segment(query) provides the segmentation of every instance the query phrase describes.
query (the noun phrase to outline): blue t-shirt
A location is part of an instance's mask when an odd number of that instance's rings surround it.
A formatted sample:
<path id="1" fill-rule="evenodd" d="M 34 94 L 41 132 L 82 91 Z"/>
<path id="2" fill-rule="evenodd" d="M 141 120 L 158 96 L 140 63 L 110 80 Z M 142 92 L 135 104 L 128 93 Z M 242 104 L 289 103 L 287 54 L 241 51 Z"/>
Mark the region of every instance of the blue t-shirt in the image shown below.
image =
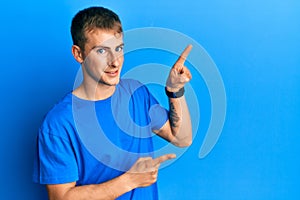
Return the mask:
<path id="1" fill-rule="evenodd" d="M 121 175 L 131 167 L 139 157 L 153 156 L 152 130 L 158 130 L 164 125 L 168 118 L 167 111 L 159 105 L 157 101 L 149 92 L 147 88 L 137 81 L 122 78 L 113 95 L 105 100 L 95 101 L 90 101 L 81 99 L 69 93 L 48 112 L 38 133 L 34 167 L 33 180 L 38 183 L 45 184 L 59 184 L 77 181 L 76 186 L 102 183 Z M 157 183 L 147 187 L 135 189 L 117 198 L 130 200 L 139 199 L 158 199 Z"/>

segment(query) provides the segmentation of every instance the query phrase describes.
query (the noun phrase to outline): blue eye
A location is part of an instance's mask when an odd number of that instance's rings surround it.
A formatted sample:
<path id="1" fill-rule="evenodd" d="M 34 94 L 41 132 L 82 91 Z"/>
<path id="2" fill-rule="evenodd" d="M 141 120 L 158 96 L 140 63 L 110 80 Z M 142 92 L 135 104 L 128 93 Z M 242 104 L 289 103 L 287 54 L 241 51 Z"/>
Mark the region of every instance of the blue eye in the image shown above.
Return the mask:
<path id="1" fill-rule="evenodd" d="M 97 52 L 101 54 L 107 53 L 106 52 L 106 50 L 104 49 L 98 49 Z"/>
<path id="2" fill-rule="evenodd" d="M 117 52 L 121 52 L 123 50 L 123 46 L 120 46 L 115 49 L 116 51 Z"/>

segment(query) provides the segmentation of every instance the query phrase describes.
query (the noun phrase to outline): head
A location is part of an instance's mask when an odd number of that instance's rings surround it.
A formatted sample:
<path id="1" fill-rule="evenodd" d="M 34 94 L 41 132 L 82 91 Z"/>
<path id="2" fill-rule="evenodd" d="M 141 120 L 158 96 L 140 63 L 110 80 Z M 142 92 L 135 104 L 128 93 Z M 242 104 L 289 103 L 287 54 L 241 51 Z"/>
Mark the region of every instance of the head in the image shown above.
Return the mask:
<path id="1" fill-rule="evenodd" d="M 96 81 L 114 85 L 119 82 L 119 77 L 122 65 L 123 65 L 123 32 L 121 22 L 117 14 L 110 10 L 102 7 L 91 7 L 80 11 L 76 14 L 72 21 L 71 29 L 72 41 L 73 39 L 72 53 L 75 59 L 82 64 L 84 79 L 90 79 Z"/>
<path id="2" fill-rule="evenodd" d="M 115 33 L 122 34 L 123 31 L 122 28 L 121 22 L 117 14 L 110 10 L 102 7 L 91 7 L 80 11 L 76 14 L 72 21 L 71 29 L 71 33 L 73 42 L 73 45 L 77 45 L 80 49 L 84 51 L 85 49 L 85 43 L 87 42 L 88 38 L 86 37 L 86 33 L 87 33 L 94 30 L 95 29 L 99 29 L 109 31 L 114 31 Z"/>

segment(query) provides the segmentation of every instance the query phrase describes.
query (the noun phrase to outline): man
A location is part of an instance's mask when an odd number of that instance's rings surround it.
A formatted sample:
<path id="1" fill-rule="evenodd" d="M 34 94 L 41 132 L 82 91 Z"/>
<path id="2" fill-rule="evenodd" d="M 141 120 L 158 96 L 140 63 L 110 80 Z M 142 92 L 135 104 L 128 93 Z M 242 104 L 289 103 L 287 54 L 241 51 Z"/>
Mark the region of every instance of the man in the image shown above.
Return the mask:
<path id="1" fill-rule="evenodd" d="M 108 9 L 101 7 L 91 7 L 78 12 L 72 20 L 71 32 L 73 41 L 72 52 L 75 59 L 81 64 L 83 75 L 83 80 L 80 86 L 68 94 L 48 112 L 39 131 L 37 143 L 37 151 L 35 159 L 34 176 L 34 181 L 46 185 L 50 200 L 109 199 L 158 199 L 156 183 L 159 165 L 169 159 L 175 158 L 175 154 L 167 154 L 156 158 L 152 158 L 153 146 L 151 136 L 152 132 L 158 135 L 177 146 L 181 147 L 190 146 L 192 139 L 190 118 L 184 95 L 184 86 L 191 78 L 190 72 L 184 65 L 185 60 L 192 47 L 188 46 L 171 69 L 166 86 L 166 93 L 169 99 L 170 108 L 169 112 L 159 106 L 156 100 L 142 84 L 134 80 L 119 79 L 123 63 L 123 33 L 121 23 L 118 16 Z M 129 116 L 121 110 L 129 110 Z M 96 146 L 91 149 L 90 144 Z M 129 99 L 124 105 L 125 99 Z"/>

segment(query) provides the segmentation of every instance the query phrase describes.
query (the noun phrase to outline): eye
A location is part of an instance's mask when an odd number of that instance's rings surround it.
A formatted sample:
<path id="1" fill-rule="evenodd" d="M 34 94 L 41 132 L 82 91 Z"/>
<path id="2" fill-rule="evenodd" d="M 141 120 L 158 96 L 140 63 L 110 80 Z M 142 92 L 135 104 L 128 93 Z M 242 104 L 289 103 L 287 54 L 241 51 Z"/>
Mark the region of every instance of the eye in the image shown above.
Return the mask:
<path id="1" fill-rule="evenodd" d="M 121 52 L 123 50 L 123 46 L 120 46 L 116 48 L 115 51 L 117 52 Z"/>
<path id="2" fill-rule="evenodd" d="M 106 52 L 106 50 L 102 48 L 101 48 L 96 51 L 101 54 L 107 53 Z"/>

